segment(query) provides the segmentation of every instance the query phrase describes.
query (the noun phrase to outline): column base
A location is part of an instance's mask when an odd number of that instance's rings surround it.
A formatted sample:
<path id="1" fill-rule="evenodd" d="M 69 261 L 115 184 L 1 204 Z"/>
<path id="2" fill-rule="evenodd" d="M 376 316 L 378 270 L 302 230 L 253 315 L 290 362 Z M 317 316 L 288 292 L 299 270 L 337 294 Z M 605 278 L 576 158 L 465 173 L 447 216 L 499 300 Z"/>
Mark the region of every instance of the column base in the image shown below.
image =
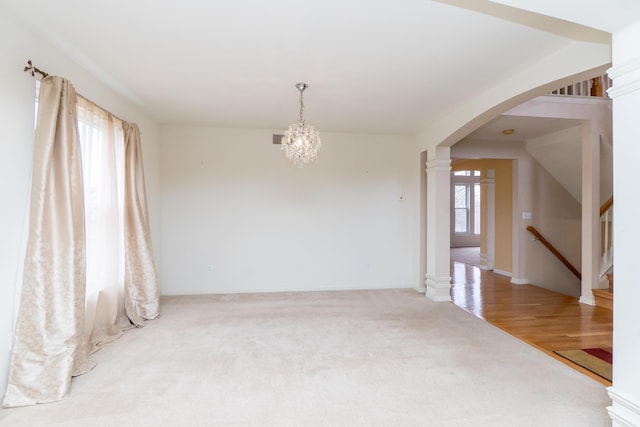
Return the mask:
<path id="1" fill-rule="evenodd" d="M 495 256 L 490 254 L 482 253 L 480 255 L 480 264 L 479 268 L 482 270 L 487 271 L 491 271 L 495 269 Z"/>
<path id="2" fill-rule="evenodd" d="M 582 295 L 579 299 L 579 303 L 581 303 L 594 306 L 596 305 L 595 298 L 593 295 L 593 294 L 589 295 Z"/>
<path id="3" fill-rule="evenodd" d="M 628 397 L 624 397 L 616 391 L 613 387 L 610 387 L 606 389 L 614 405 L 607 407 L 609 415 L 612 420 L 612 427 L 624 427 L 640 425 L 640 406 L 639 402 L 633 402 Z"/>
<path id="4" fill-rule="evenodd" d="M 434 301 L 439 302 L 443 302 L 452 301 L 451 296 L 451 277 L 439 277 L 427 275 L 426 278 L 426 297 Z"/>

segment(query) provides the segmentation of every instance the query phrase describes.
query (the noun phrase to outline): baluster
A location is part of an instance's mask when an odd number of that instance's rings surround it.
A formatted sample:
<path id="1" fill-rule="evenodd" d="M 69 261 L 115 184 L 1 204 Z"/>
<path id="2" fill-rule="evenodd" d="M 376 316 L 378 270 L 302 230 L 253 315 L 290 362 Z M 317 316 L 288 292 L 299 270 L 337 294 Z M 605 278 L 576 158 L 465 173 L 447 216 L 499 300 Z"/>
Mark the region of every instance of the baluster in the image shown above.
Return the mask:
<path id="1" fill-rule="evenodd" d="M 604 250 L 605 252 L 605 260 L 608 260 L 609 256 L 609 210 L 607 210 L 604 215 L 605 215 L 605 223 L 604 221 L 605 227 L 605 234 L 604 238 L 605 244 Z"/>

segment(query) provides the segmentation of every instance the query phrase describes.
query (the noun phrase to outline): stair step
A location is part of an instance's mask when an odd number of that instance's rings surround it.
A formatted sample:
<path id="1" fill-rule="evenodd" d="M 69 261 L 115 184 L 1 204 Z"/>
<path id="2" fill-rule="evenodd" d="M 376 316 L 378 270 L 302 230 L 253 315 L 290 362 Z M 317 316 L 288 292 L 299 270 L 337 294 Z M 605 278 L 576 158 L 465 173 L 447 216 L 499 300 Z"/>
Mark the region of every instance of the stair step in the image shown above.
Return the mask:
<path id="1" fill-rule="evenodd" d="M 613 311 L 613 293 L 612 289 L 594 289 L 593 292 L 594 298 L 595 296 L 596 305 Z"/>

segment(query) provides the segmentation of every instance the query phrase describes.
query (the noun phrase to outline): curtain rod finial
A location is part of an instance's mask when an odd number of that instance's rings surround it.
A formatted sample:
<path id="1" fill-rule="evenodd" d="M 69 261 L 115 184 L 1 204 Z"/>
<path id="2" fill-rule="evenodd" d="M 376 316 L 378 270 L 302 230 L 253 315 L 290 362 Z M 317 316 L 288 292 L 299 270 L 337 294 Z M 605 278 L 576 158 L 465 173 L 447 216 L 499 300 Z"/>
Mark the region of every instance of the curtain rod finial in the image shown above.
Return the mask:
<path id="1" fill-rule="evenodd" d="M 33 78 L 37 72 L 38 74 L 42 75 L 42 79 L 48 76 L 49 74 L 41 70 L 34 66 L 33 65 L 32 61 L 29 59 L 23 71 L 25 72 L 29 72 Z"/>

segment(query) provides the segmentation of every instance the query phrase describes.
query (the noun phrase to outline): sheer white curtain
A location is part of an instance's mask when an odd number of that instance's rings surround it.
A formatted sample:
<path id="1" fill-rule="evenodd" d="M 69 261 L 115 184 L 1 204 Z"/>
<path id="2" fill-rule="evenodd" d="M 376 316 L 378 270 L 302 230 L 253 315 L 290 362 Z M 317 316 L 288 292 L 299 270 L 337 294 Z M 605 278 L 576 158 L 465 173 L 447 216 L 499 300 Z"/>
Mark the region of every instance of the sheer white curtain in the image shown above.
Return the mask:
<path id="1" fill-rule="evenodd" d="M 79 96 L 77 108 L 82 157 L 85 204 L 86 256 L 86 331 L 91 353 L 96 351 L 98 344 L 110 341 L 119 337 L 122 329 L 132 326 L 125 316 L 124 305 L 124 231 L 123 210 L 124 144 L 122 122 L 115 118 L 111 114 L 83 98 Z"/>
<path id="2" fill-rule="evenodd" d="M 87 336 L 91 352 L 96 351 L 99 344 L 118 338 L 123 330 L 133 326 L 142 327 L 145 320 L 157 318 L 159 314 L 159 298 L 157 278 L 151 245 L 141 147 L 139 126 L 122 121 L 84 98 L 78 97 L 78 116 L 84 177 L 87 266 L 86 318 Z"/>

